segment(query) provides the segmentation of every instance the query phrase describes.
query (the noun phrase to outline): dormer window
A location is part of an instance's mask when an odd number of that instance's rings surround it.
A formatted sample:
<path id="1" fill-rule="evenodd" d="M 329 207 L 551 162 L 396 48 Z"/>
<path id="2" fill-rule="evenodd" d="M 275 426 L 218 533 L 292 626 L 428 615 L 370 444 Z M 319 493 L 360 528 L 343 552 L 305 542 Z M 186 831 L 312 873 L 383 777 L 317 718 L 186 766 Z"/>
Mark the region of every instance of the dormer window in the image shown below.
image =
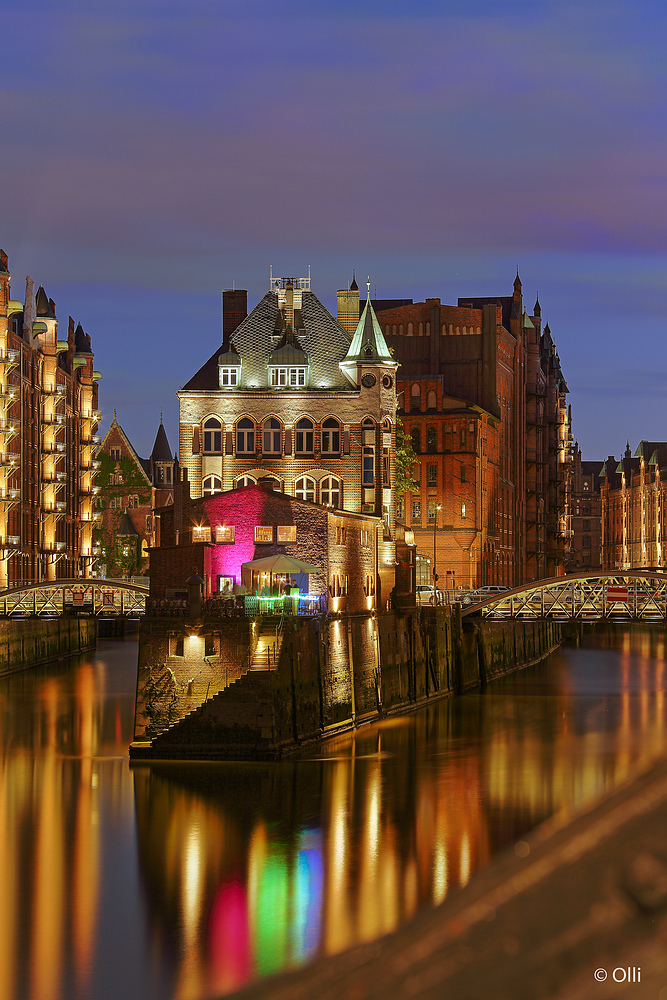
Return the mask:
<path id="1" fill-rule="evenodd" d="M 219 381 L 220 387 L 231 388 L 237 386 L 238 382 L 239 369 L 236 367 L 220 367 L 219 371 L 220 375 L 220 379 Z"/>
<path id="2" fill-rule="evenodd" d="M 306 367 L 271 367 L 271 386 L 276 388 L 287 387 L 296 388 L 305 387 L 306 383 Z"/>
<path id="3" fill-rule="evenodd" d="M 219 380 L 219 387 L 229 389 L 237 387 L 240 380 L 241 362 L 241 358 L 231 346 L 229 349 L 218 357 Z"/>

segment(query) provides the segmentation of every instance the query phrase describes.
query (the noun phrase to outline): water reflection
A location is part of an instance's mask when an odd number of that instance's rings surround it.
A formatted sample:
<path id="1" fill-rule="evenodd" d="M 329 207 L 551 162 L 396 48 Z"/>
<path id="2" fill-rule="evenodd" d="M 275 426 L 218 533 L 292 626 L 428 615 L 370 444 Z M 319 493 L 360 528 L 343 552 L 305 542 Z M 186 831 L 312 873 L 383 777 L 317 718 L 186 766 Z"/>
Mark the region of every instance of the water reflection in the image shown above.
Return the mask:
<path id="1" fill-rule="evenodd" d="M 248 981 L 375 938 L 400 926 L 420 908 L 437 904 L 466 882 L 492 855 L 556 812 L 565 816 L 667 750 L 664 635 L 631 629 L 622 634 L 602 633 L 584 647 L 562 650 L 543 664 L 463 697 L 401 719 L 390 720 L 314 750 L 310 758 L 278 764 L 165 764 L 128 769 L 126 750 L 131 734 L 137 647 L 106 644 L 93 660 L 0 680 L 0 856 L 4 862 L 0 905 L 0 999 L 85 1000 L 113 996 L 190 1000 L 233 991 Z"/>

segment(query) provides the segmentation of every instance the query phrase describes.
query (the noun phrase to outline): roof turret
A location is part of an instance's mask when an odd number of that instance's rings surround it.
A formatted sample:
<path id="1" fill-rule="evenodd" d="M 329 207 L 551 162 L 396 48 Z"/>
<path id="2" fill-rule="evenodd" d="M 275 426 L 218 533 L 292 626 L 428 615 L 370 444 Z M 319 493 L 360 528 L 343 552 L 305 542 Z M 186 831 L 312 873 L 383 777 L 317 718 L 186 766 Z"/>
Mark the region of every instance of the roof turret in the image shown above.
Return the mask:
<path id="1" fill-rule="evenodd" d="M 371 304 L 370 295 L 370 278 L 367 282 L 368 293 L 366 303 L 350 345 L 348 352 L 343 363 L 354 361 L 375 361 L 394 362 L 385 340 L 381 328 Z"/>
<path id="2" fill-rule="evenodd" d="M 150 460 L 151 463 L 160 462 L 172 462 L 173 458 L 161 417 L 152 452 L 151 451 Z"/>
<path id="3" fill-rule="evenodd" d="M 36 295 L 36 316 L 46 318 L 54 319 L 56 318 L 52 300 L 49 300 L 43 287 L 40 283 L 40 285 Z"/>

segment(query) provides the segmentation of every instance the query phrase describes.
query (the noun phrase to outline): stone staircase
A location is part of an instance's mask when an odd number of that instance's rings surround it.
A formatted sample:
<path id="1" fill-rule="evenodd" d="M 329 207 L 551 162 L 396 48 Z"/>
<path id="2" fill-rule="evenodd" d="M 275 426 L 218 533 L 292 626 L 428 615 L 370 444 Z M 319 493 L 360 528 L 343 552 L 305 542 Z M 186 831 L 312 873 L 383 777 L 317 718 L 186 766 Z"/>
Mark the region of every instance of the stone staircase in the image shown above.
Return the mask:
<path id="1" fill-rule="evenodd" d="M 250 660 L 249 670 L 272 670 L 276 669 L 282 643 L 282 631 L 270 622 L 262 622 L 260 628 L 255 647 Z"/>

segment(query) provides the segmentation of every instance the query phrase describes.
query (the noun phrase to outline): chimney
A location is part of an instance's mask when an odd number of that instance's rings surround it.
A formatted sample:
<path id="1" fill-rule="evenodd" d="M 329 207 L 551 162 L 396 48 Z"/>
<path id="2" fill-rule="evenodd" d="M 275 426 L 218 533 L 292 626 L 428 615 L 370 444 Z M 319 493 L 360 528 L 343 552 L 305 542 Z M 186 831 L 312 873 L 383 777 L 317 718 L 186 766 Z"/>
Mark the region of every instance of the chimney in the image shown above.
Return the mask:
<path id="1" fill-rule="evenodd" d="M 223 350 L 227 349 L 230 337 L 247 315 L 247 290 L 239 289 L 227 289 L 222 292 L 223 298 Z"/>

